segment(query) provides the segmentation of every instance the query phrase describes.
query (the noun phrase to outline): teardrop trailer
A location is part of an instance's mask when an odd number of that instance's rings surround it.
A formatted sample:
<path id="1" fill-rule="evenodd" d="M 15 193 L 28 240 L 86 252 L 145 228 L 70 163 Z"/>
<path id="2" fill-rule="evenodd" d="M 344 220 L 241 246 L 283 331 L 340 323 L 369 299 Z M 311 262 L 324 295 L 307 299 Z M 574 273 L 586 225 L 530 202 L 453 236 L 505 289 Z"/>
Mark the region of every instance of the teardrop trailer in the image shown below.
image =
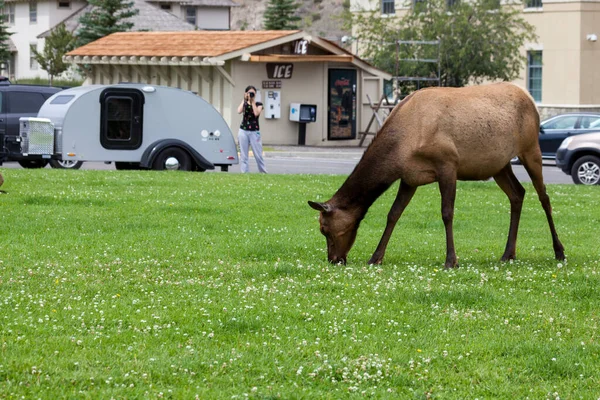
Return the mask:
<path id="1" fill-rule="evenodd" d="M 218 168 L 226 172 L 230 165 L 238 164 L 237 148 L 230 129 L 221 115 L 213 106 L 200 97 L 190 92 L 170 87 L 140 84 L 116 84 L 83 86 L 64 90 L 49 98 L 42 106 L 36 118 L 21 118 L 20 123 L 21 153 L 26 154 L 39 154 L 47 158 L 74 161 L 91 161 L 114 162 L 117 169 L 149 169 L 160 170 L 171 169 L 203 171 Z"/>

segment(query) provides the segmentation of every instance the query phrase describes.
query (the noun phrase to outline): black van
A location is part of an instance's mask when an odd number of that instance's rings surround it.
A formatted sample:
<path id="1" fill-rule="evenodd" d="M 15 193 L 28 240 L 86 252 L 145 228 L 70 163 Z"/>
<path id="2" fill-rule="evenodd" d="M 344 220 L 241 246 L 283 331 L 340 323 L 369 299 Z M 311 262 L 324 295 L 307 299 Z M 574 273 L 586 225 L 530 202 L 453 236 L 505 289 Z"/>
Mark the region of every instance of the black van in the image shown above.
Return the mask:
<path id="1" fill-rule="evenodd" d="M 7 77 L 0 77 L 0 165 L 2 161 L 18 161 L 23 168 L 43 168 L 48 164 L 49 160 L 43 159 L 39 156 L 20 156 L 12 154 L 8 156 L 8 144 L 12 138 L 19 136 L 19 119 L 22 117 L 36 117 L 41 106 L 50 97 L 63 89 L 49 86 L 33 85 L 11 84 Z M 5 157 L 4 160 L 2 158 L 4 153 Z"/>

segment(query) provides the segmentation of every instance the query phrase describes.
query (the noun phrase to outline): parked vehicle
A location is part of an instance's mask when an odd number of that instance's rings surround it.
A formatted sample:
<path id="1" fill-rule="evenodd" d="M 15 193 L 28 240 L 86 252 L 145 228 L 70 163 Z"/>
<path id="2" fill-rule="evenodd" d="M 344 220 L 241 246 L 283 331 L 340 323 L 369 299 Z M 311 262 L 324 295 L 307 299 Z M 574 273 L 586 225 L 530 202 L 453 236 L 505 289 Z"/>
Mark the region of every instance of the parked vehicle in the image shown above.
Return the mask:
<path id="1" fill-rule="evenodd" d="M 564 139 L 571 136 L 600 131 L 600 113 L 588 112 L 590 113 L 571 113 L 558 115 L 541 122 L 539 140 L 543 158 L 547 158 L 554 159 L 557 151 Z"/>
<path id="2" fill-rule="evenodd" d="M 76 162 L 89 161 L 115 162 L 116 169 L 173 169 L 202 171 L 219 167 L 226 172 L 230 165 L 238 163 L 237 147 L 227 123 L 213 106 L 197 95 L 177 88 L 142 84 L 119 84 L 115 85 L 91 85 L 67 89 L 49 98 L 41 108 L 36 118 L 21 118 L 21 151 L 30 154 L 38 154 L 51 159 Z"/>
<path id="3" fill-rule="evenodd" d="M 54 94 L 62 90 L 61 88 L 38 85 L 29 85 L 13 84 L 5 77 L 0 77 L 0 165 L 2 161 L 17 161 L 23 168 L 41 168 L 46 166 L 50 160 L 41 157 L 37 155 L 26 155 L 15 153 L 8 157 L 10 144 L 14 142 L 19 135 L 19 119 L 22 117 L 32 117 L 36 116 L 43 103 Z M 54 161 L 52 167 L 63 167 L 58 161 Z"/>
<path id="4" fill-rule="evenodd" d="M 595 185 L 600 184 L 600 132 L 567 137 L 561 144 L 556 154 L 556 164 L 562 171 L 571 176 L 575 184 Z"/>

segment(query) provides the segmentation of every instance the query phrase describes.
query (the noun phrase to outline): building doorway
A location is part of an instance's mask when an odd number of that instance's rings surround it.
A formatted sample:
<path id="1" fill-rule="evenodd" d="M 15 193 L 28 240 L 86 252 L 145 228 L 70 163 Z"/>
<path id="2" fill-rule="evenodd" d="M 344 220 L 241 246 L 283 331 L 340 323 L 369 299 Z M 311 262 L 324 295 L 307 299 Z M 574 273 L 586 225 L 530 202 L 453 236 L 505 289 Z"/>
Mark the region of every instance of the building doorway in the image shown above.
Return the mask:
<path id="1" fill-rule="evenodd" d="M 328 140 L 350 140 L 356 138 L 356 101 L 357 71 L 352 69 L 329 69 L 328 98 Z"/>

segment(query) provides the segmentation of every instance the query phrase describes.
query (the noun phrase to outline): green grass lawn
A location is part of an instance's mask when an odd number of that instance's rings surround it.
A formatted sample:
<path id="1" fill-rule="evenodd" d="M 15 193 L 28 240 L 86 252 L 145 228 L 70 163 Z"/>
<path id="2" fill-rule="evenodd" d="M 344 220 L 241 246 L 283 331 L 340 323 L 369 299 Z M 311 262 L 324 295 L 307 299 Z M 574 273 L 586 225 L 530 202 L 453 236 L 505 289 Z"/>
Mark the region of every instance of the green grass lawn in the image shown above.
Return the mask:
<path id="1" fill-rule="evenodd" d="M 364 397 L 403 399 L 498 399 L 596 399 L 600 397 L 600 352 L 598 326 L 600 318 L 599 188 L 570 185 L 548 185 L 557 228 L 568 258 L 565 262 L 554 261 L 548 225 L 534 190 L 528 183 L 515 263 L 500 263 L 509 224 L 509 202 L 494 182 L 460 183 L 456 200 L 455 240 L 461 268 L 444 271 L 445 243 L 437 186 L 421 187 L 396 228 L 382 266 L 366 265 L 381 236 L 396 187 L 391 188 L 368 212 L 346 266 L 330 265 L 326 260 L 325 239 L 318 231 L 318 213 L 305 204 L 307 200 L 326 201 L 344 181 L 344 176 L 104 171 L 87 171 L 4 169 L 6 195 L 0 195 L 0 398 L 187 398 L 273 398 L 300 399 Z"/>

